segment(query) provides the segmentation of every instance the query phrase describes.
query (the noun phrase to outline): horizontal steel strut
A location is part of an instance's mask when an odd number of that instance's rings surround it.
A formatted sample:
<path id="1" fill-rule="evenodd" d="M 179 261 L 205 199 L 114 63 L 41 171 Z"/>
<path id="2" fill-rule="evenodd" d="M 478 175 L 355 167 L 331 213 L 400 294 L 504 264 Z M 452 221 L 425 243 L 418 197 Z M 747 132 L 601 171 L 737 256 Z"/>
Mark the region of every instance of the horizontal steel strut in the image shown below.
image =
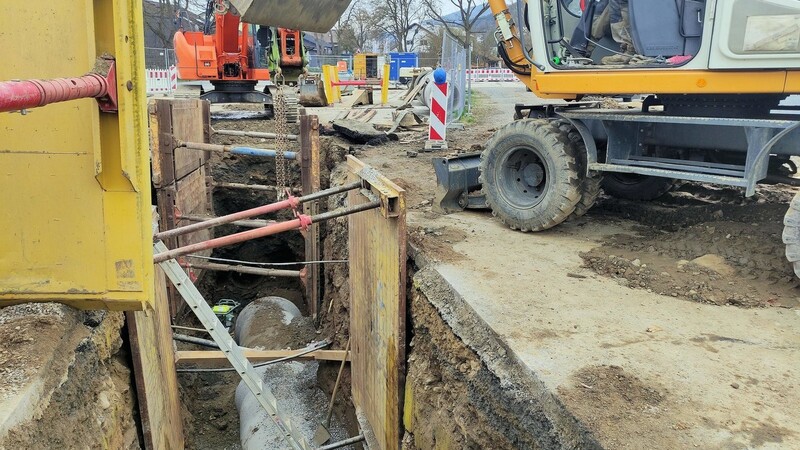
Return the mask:
<path id="1" fill-rule="evenodd" d="M 268 225 L 257 229 L 253 229 L 169 250 L 154 255 L 154 262 L 158 263 L 184 255 L 235 244 L 253 239 L 272 235 L 291 230 L 303 230 L 312 224 L 380 207 L 381 203 L 378 199 L 370 202 L 313 216 L 298 214 L 296 219 Z"/>
<path id="2" fill-rule="evenodd" d="M 228 153 L 241 155 L 267 157 L 277 157 L 277 150 L 240 146 L 214 144 L 191 142 L 179 142 L 178 148 L 185 148 L 190 150 L 209 151 L 219 153 Z M 297 153 L 292 151 L 285 151 L 284 156 L 286 159 L 293 160 L 297 159 Z"/>
<path id="3" fill-rule="evenodd" d="M 43 106 L 54 103 L 86 98 L 93 98 L 97 99 L 100 109 L 106 112 L 117 112 L 116 72 L 114 60 L 109 58 L 98 58 L 98 67 L 107 67 L 106 74 L 90 73 L 81 77 L 59 78 L 47 80 L 21 80 L 0 82 L 0 112 L 18 111 Z"/>
<path id="4" fill-rule="evenodd" d="M 300 197 L 289 196 L 287 199 L 273 203 L 218 217 L 165 231 L 158 233 L 154 236 L 154 241 L 162 240 L 197 231 L 212 228 L 221 225 L 231 223 L 238 220 L 247 219 L 257 216 L 278 211 L 283 209 L 296 208 L 302 203 L 315 200 L 361 187 L 361 181 L 335 187 L 320 191 Z"/>

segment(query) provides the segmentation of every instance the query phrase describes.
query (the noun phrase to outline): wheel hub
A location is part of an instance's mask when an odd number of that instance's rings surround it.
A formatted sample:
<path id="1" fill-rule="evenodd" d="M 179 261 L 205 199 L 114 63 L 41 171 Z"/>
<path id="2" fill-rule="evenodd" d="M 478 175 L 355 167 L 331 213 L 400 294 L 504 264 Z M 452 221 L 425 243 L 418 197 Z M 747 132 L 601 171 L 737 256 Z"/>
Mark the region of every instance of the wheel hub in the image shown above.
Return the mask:
<path id="1" fill-rule="evenodd" d="M 500 185 L 502 194 L 510 203 L 520 208 L 529 208 L 538 204 L 542 199 L 547 186 L 547 170 L 543 160 L 535 149 L 528 147 L 521 147 L 509 153 L 507 158 L 501 168 L 502 172 Z"/>
<path id="2" fill-rule="evenodd" d="M 535 163 L 531 164 L 527 164 L 522 170 L 523 181 L 529 186 L 532 187 L 538 186 L 544 179 L 544 169 L 538 164 Z"/>

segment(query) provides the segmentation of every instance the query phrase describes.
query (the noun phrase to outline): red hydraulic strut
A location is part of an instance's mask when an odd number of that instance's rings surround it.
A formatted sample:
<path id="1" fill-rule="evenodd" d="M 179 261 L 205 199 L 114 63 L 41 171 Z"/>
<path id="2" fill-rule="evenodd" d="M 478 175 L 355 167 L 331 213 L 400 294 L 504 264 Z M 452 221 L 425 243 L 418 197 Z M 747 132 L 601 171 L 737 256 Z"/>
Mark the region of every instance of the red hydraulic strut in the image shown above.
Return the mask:
<path id="1" fill-rule="evenodd" d="M 379 199 L 369 202 L 312 216 L 297 213 L 297 218 L 292 220 L 270 224 L 266 226 L 208 240 L 192 244 L 163 252 L 154 255 L 154 262 L 158 263 L 181 256 L 205 250 L 218 248 L 246 241 L 257 238 L 269 236 L 283 232 L 294 230 L 303 230 L 313 223 L 319 223 L 323 221 L 381 207 Z"/>
<path id="2" fill-rule="evenodd" d="M 0 112 L 17 111 L 43 106 L 48 104 L 84 98 L 96 98 L 101 110 L 105 112 L 117 112 L 117 99 L 115 61 L 111 58 L 101 56 L 98 60 L 97 67 L 102 67 L 105 74 L 91 73 L 80 77 L 66 78 L 59 78 L 48 80 L 29 80 L 0 82 Z"/>

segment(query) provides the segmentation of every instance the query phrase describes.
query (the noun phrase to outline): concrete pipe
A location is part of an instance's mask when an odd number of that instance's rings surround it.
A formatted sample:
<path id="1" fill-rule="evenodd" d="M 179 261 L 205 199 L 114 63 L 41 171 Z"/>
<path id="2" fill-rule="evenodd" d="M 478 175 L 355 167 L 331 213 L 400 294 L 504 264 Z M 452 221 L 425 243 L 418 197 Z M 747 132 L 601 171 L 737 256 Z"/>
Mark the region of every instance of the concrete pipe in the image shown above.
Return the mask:
<path id="1" fill-rule="evenodd" d="M 303 348 L 317 337 L 312 320 L 303 316 L 300 311 L 291 301 L 281 297 L 270 296 L 254 300 L 243 309 L 236 321 L 234 336 L 239 345 L 270 350 Z M 293 423 L 310 443 L 314 432 L 325 416 L 328 398 L 317 386 L 317 361 L 289 361 L 256 368 L 265 384 L 277 399 L 279 409 L 289 415 Z M 234 396 L 240 419 L 240 437 L 243 450 L 269 450 L 290 448 L 276 426 L 246 386 L 241 381 Z M 348 435 L 343 425 L 334 416 L 330 429 L 333 441 L 345 439 Z"/>

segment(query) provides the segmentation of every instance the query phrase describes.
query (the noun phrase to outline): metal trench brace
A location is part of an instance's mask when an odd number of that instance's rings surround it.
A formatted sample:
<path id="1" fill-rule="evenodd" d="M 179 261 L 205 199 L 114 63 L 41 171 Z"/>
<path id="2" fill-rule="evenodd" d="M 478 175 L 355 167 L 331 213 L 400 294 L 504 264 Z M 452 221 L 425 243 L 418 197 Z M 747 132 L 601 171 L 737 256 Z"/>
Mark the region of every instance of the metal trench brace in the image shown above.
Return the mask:
<path id="1" fill-rule="evenodd" d="M 277 400 L 270 390 L 263 383 L 257 372 L 228 332 L 176 259 L 178 257 L 203 250 L 216 248 L 295 229 L 304 230 L 311 224 L 364 211 L 383 207 L 380 198 L 365 188 L 365 182 L 359 181 L 296 198 L 290 195 L 287 199 L 274 203 L 192 224 L 158 233 L 154 237 L 154 260 L 162 269 L 223 353 L 261 405 L 270 416 L 292 448 L 299 450 L 309 450 L 313 448 L 305 439 L 286 414 L 278 409 Z M 288 208 L 294 209 L 297 219 L 270 224 L 262 227 L 170 250 L 162 243 L 163 239 L 217 226 Z M 338 193 L 346 192 L 358 188 L 370 201 L 366 203 L 312 216 L 297 213 L 297 208 L 301 203 L 319 199 Z"/>

